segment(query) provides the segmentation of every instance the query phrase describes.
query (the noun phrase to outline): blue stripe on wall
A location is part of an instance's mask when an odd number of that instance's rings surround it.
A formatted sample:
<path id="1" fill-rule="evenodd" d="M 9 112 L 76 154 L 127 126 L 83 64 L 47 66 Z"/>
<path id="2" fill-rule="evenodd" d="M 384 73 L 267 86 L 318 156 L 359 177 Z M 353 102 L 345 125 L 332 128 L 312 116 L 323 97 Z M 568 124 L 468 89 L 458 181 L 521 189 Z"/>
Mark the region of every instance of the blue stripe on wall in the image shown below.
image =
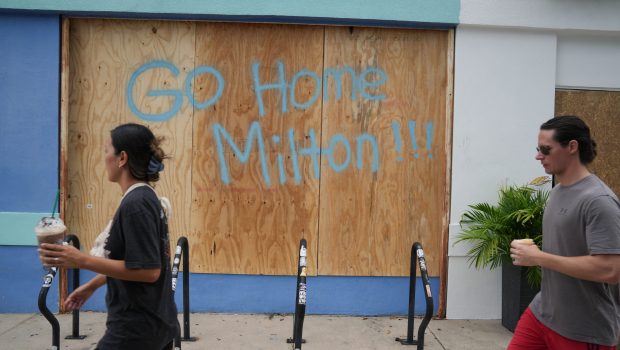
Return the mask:
<path id="1" fill-rule="evenodd" d="M 218 274 L 190 274 L 190 311 L 195 312 L 259 313 L 293 313 L 294 309 L 296 285 L 296 277 L 292 276 L 224 275 Z M 407 315 L 409 279 L 405 277 L 365 277 L 320 276 L 308 277 L 307 314 L 380 315 Z M 33 312 L 37 311 L 36 300 L 40 286 L 42 272 L 35 247 L 14 247 L 0 246 L 0 262 L 5 266 L 13 266 L 17 261 L 19 265 L 17 269 L 2 269 L 0 273 L 0 301 L 0 312 Z M 99 289 L 84 306 L 84 310 L 105 311 L 105 287 Z M 423 314 L 425 310 L 424 293 L 419 280 L 416 286 L 416 314 Z M 439 289 L 439 278 L 431 278 L 431 285 L 434 298 L 435 313 L 437 312 Z M 182 274 L 180 274 L 175 298 L 180 312 L 182 311 Z M 95 275 L 89 271 L 81 271 L 80 277 L 82 284 Z M 50 295 L 48 305 L 52 308 L 57 297 L 57 291 L 54 296 Z"/>
<path id="2" fill-rule="evenodd" d="M 0 165 L 0 212 L 40 212 L 51 211 L 58 184 L 59 82 L 59 71 L 60 33 L 58 16 L 24 16 L 0 14 L 0 46 L 2 50 L 0 57 L 0 151 L 2 158 Z"/>
<path id="3" fill-rule="evenodd" d="M 40 0 L 3 0 L 0 7 L 5 9 L 24 10 L 54 11 L 60 13 L 102 13 L 111 14 L 116 13 L 197 15 L 252 16 L 340 18 L 432 23 L 458 23 L 460 11 L 460 0 L 392 0 L 386 4 L 371 0 L 342 0 L 338 1 L 324 0 L 307 1 L 299 0 L 289 0 L 284 3 L 279 0 L 267 0 L 263 1 L 243 0 L 228 1 L 224 0 L 186 0 L 164 1 L 120 0 L 97 1 L 85 0 L 58 0 L 54 1 Z"/>

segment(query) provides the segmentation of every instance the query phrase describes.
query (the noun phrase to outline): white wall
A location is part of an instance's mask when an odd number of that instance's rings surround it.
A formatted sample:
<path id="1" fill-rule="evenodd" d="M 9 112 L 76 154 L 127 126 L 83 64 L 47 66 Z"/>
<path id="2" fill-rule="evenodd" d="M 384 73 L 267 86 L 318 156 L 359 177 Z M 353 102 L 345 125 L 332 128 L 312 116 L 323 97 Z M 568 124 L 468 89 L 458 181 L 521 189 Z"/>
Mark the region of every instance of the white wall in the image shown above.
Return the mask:
<path id="1" fill-rule="evenodd" d="M 499 318 L 501 314 L 501 272 L 497 270 L 491 272 L 477 271 L 469 267 L 465 254 L 468 249 L 466 244 L 454 245 L 456 234 L 460 231 L 459 220 L 469 204 L 485 201 L 496 201 L 498 188 L 505 183 L 525 184 L 534 177 L 544 175 L 544 171 L 534 158 L 539 124 L 553 116 L 555 87 L 556 37 L 552 34 L 492 28 L 488 29 L 475 27 L 459 26 L 456 33 L 455 46 L 455 78 L 453 140 L 452 197 L 450 227 L 447 308 L 447 318 Z"/>
<path id="2" fill-rule="evenodd" d="M 461 0 L 461 9 L 459 23 L 463 24 L 508 27 L 547 29 L 557 29 L 615 31 L 620 31 L 620 1 L 614 0 Z"/>
<path id="3" fill-rule="evenodd" d="M 616 90 L 620 88 L 620 32 L 613 35 L 603 35 L 596 33 L 569 32 L 558 34 L 557 57 L 557 86 L 561 88 L 596 89 Z M 620 14 L 618 14 L 618 22 L 620 22 Z"/>
<path id="4" fill-rule="evenodd" d="M 453 149 L 451 210 L 449 233 L 447 307 L 447 318 L 495 319 L 501 317 L 501 270 L 476 270 L 470 266 L 465 255 L 469 247 L 465 244 L 454 244 L 460 230 L 459 221 L 468 204 L 496 200 L 499 186 L 506 183 L 524 183 L 545 173 L 534 158 L 539 125 L 554 115 L 555 88 L 620 89 L 620 1 L 542 0 L 461 0 L 460 24 L 456 31 L 455 46 Z"/>

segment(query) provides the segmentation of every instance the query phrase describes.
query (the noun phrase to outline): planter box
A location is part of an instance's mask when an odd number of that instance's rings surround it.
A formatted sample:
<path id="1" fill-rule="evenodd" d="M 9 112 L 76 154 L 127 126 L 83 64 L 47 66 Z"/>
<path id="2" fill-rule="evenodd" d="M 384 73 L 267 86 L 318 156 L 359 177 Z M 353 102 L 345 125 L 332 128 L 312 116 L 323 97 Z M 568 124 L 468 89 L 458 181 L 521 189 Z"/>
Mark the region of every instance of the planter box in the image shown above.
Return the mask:
<path id="1" fill-rule="evenodd" d="M 505 263 L 502 267 L 502 325 L 513 333 L 522 313 L 523 313 L 539 290 L 540 288 L 532 289 L 527 282 L 526 268 Z"/>

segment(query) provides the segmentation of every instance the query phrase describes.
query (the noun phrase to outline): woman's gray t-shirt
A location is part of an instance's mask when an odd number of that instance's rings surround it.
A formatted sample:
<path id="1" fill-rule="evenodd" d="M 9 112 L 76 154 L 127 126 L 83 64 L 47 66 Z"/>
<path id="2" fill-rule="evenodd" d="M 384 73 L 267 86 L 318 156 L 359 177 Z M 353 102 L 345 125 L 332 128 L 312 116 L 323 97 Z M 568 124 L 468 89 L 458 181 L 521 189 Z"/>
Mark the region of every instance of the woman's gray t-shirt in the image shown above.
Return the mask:
<path id="1" fill-rule="evenodd" d="M 620 254 L 620 203 L 617 196 L 595 175 L 591 175 L 570 186 L 557 185 L 551 192 L 543 217 L 543 251 L 560 256 L 576 256 L 610 254 Z M 577 279 L 555 271 L 543 268 L 543 275 L 541 290 L 529 306 L 539 321 L 556 332 L 567 338 L 588 343 L 611 346 L 617 344 L 620 328 L 620 291 L 618 283 L 613 285 Z"/>

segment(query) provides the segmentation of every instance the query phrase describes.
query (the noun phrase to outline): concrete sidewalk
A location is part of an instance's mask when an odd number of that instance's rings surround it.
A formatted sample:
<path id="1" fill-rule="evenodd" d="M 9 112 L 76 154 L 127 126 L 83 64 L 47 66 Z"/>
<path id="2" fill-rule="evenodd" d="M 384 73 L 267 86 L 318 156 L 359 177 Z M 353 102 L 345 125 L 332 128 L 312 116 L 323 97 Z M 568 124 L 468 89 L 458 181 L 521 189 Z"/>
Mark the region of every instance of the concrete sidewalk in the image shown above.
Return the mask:
<path id="1" fill-rule="evenodd" d="M 182 342 L 182 349 L 192 350 L 225 349 L 259 349 L 272 350 L 293 348 L 284 341 L 292 336 L 293 320 L 292 315 L 238 314 L 218 314 L 196 313 L 190 315 L 190 335 L 197 338 L 196 342 Z M 402 346 L 393 338 L 406 336 L 407 319 L 402 317 L 356 317 L 307 315 L 304 322 L 303 337 L 308 342 L 301 347 L 310 350 L 379 349 L 416 349 L 415 346 Z M 496 350 L 505 349 L 513 334 L 502 327 L 499 320 L 431 320 L 425 334 L 425 349 L 431 350 L 454 349 L 481 350 Z M 51 327 L 47 320 L 40 314 L 0 314 L 0 349 L 51 349 L 52 336 Z M 83 312 L 80 315 L 80 335 L 87 335 L 84 340 L 66 340 L 65 336 L 70 335 L 72 330 L 72 314 L 57 315 L 60 325 L 60 349 L 85 350 L 94 349 L 95 344 L 102 335 L 105 327 L 105 313 Z M 421 320 L 417 318 L 414 323 L 417 329 Z M 180 320 L 182 326 L 182 314 Z"/>

